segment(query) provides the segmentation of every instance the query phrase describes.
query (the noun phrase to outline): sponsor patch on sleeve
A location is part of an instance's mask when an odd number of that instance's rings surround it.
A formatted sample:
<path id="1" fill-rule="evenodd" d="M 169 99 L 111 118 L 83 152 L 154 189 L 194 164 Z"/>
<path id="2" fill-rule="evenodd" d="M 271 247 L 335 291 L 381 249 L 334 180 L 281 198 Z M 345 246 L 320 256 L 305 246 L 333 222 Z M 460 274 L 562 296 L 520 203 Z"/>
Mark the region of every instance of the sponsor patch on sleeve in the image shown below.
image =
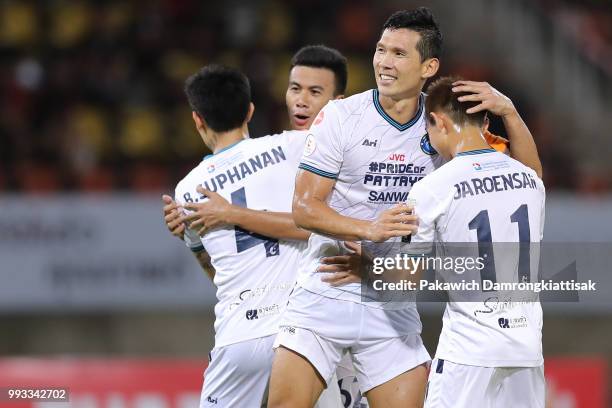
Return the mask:
<path id="1" fill-rule="evenodd" d="M 316 147 L 316 142 L 315 138 L 313 134 L 309 134 L 306 139 L 304 150 L 304 156 L 309 156 L 315 151 Z"/>

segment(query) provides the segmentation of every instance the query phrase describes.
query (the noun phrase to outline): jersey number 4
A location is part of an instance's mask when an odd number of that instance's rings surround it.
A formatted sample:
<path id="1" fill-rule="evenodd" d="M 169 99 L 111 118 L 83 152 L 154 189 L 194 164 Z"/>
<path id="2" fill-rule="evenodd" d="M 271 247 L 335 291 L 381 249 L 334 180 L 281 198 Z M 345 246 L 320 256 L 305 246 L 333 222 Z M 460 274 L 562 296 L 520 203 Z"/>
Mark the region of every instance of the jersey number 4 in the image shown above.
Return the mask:
<path id="1" fill-rule="evenodd" d="M 489 280 L 496 283 L 496 276 L 493 249 L 493 243 L 488 212 L 487 210 L 482 210 L 469 222 L 468 226 L 470 230 L 476 230 L 478 242 L 479 257 L 484 260 L 484 266 L 481 272 L 481 280 Z M 518 224 L 519 240 L 519 262 L 518 266 L 519 282 L 529 282 L 530 278 L 530 231 L 528 213 L 528 208 L 526 204 L 522 204 L 510 217 L 510 222 Z"/>
<path id="2" fill-rule="evenodd" d="M 262 244 L 265 249 L 266 257 L 279 256 L 279 244 L 278 240 L 248 231 L 238 226 L 234 226 L 235 234 L 235 239 L 237 252 L 240 253 L 252 247 Z M 235 205 L 246 208 L 247 206 L 245 188 L 243 187 L 231 193 L 231 201 L 233 205 Z"/>

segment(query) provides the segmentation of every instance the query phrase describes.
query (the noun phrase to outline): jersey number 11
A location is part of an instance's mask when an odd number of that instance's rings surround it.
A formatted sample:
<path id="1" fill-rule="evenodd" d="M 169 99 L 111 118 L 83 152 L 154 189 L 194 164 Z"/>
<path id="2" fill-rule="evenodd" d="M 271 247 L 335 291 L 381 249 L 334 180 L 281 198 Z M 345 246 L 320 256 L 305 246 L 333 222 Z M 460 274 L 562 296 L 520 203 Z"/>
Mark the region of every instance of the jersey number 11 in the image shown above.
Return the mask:
<path id="1" fill-rule="evenodd" d="M 493 249 L 493 245 L 488 210 L 482 210 L 472 219 L 468 225 L 470 230 L 476 230 L 477 234 L 479 254 L 480 258 L 484 259 L 484 267 L 481 271 L 481 279 L 496 282 L 496 278 Z M 510 217 L 511 223 L 518 223 L 519 241 L 519 255 L 518 274 L 519 282 L 529 282 L 530 278 L 530 231 L 528 213 L 528 208 L 526 204 L 522 204 Z"/>

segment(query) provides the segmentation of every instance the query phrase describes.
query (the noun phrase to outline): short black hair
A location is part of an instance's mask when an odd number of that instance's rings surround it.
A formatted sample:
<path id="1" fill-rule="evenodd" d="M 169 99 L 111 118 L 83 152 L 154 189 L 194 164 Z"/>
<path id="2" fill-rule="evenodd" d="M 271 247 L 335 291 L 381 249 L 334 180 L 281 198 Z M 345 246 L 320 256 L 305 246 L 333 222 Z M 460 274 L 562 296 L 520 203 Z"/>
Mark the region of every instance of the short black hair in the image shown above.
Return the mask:
<path id="1" fill-rule="evenodd" d="M 324 68 L 332 71 L 335 79 L 335 86 L 334 95 L 340 95 L 345 93 L 347 84 L 348 75 L 347 60 L 338 50 L 322 45 L 308 45 L 298 50 L 291 60 L 291 69 L 297 66 L 304 66 L 316 68 Z"/>
<path id="2" fill-rule="evenodd" d="M 420 34 L 420 38 L 416 46 L 422 61 L 431 58 L 439 58 L 442 50 L 442 35 L 438 25 L 430 9 L 425 7 L 420 7 L 414 10 L 404 10 L 398 11 L 391 15 L 383 25 L 383 31 L 387 29 L 394 30 L 403 28 L 411 30 Z"/>
<path id="3" fill-rule="evenodd" d="M 437 111 L 446 113 L 456 123 L 462 125 L 470 124 L 479 127 L 483 126 L 486 116 L 486 110 L 475 113 L 467 114 L 466 110 L 479 104 L 479 101 L 469 101 L 459 102 L 458 97 L 471 94 L 467 92 L 452 92 L 453 83 L 462 79 L 457 77 L 443 77 L 436 80 L 429 85 L 425 102 L 426 116 L 430 124 L 433 124 L 433 120 L 429 114 Z"/>
<path id="4" fill-rule="evenodd" d="M 202 68 L 186 80 L 184 90 L 191 108 L 216 132 L 225 132 L 240 127 L 246 119 L 251 101 L 251 91 L 249 82 L 247 77 L 237 69 L 215 64 L 211 64 Z"/>

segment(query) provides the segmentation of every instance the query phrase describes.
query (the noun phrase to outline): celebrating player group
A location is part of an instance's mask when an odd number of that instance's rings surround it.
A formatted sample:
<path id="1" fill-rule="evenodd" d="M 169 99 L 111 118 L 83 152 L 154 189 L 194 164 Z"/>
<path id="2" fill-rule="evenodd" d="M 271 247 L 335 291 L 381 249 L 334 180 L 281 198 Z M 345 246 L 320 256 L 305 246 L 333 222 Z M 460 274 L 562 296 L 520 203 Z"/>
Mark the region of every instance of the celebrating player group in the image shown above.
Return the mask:
<path id="1" fill-rule="evenodd" d="M 433 360 L 421 341 L 421 323 L 413 296 L 399 301 L 371 298 L 364 294 L 362 248 L 373 243 L 393 244 L 399 253 L 417 256 L 424 248 L 458 242 L 479 244 L 539 242 L 542 238 L 545 195 L 540 162 L 533 138 L 511 100 L 487 83 L 444 77 L 436 80 L 443 37 L 431 12 L 426 8 L 393 13 L 384 24 L 372 58 L 377 87 L 346 98 L 347 62 L 339 51 L 320 45 L 305 46 L 292 57 L 286 100 L 292 130 L 250 140 L 247 126 L 254 112 L 248 79 L 236 69 L 217 65 L 206 66 L 186 80 L 185 90 L 196 129 L 212 153 L 178 183 L 174 197 L 164 196 L 164 217 L 169 230 L 186 243 L 217 287 L 215 342 L 205 374 L 200 407 L 375 407 L 545 407 L 545 390 L 541 341 L 542 311 L 539 302 L 509 302 L 506 308 L 478 314 L 481 304 L 448 297 L 439 343 Z M 501 117 L 508 140 L 489 134 L 487 113 Z M 519 262 L 489 265 L 489 269 L 519 274 Z M 503 180 L 503 188 L 487 188 L 487 180 Z M 433 80 L 425 93 L 423 89 L 429 79 Z"/>

